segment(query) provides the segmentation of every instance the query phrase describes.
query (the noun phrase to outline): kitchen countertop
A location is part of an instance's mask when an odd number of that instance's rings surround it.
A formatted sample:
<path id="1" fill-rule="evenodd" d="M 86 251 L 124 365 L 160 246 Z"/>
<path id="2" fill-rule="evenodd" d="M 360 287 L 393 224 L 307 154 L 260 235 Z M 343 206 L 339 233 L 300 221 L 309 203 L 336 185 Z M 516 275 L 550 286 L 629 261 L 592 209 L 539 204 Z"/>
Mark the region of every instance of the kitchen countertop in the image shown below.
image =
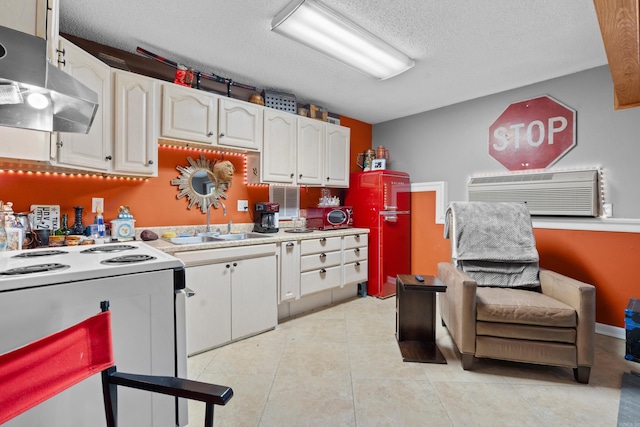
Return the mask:
<path id="1" fill-rule="evenodd" d="M 266 237 L 244 239 L 244 240 L 219 241 L 191 244 L 175 244 L 166 239 L 162 238 L 152 241 L 146 241 L 145 243 L 166 253 L 170 254 L 174 254 L 178 252 L 183 252 L 199 250 L 246 246 L 271 243 L 278 243 L 293 240 L 305 240 L 326 237 L 340 237 L 348 235 L 363 234 L 368 234 L 370 230 L 366 228 L 351 228 L 331 230 L 315 230 L 311 232 L 301 233 L 293 233 L 285 232 L 286 228 L 282 228 L 276 233 L 267 233 L 261 234 Z"/>

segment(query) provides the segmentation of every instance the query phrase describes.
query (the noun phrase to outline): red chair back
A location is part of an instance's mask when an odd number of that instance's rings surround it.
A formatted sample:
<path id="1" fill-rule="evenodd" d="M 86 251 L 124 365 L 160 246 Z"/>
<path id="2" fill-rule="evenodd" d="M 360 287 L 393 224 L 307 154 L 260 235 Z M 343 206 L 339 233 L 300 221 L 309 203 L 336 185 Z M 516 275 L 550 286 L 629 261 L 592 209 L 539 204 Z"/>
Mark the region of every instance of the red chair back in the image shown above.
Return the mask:
<path id="1" fill-rule="evenodd" d="M 85 379 L 114 365 L 111 337 L 111 311 L 104 311 L 69 328 L 38 340 L 27 345 L 0 356 L 0 425 Z"/>

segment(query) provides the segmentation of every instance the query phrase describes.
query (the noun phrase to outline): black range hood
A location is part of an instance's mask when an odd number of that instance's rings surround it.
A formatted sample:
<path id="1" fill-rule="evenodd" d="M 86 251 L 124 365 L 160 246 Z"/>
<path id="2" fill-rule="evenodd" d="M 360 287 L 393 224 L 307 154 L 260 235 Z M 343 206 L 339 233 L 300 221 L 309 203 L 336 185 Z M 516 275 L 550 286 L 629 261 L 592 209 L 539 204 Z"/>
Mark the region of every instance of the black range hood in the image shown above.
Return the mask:
<path id="1" fill-rule="evenodd" d="M 88 133 L 92 124 L 98 108 L 98 95 L 70 75 L 55 67 L 46 58 L 46 40 L 5 27 L 0 26 L 0 126 L 6 126 L 44 131 L 80 133 Z"/>

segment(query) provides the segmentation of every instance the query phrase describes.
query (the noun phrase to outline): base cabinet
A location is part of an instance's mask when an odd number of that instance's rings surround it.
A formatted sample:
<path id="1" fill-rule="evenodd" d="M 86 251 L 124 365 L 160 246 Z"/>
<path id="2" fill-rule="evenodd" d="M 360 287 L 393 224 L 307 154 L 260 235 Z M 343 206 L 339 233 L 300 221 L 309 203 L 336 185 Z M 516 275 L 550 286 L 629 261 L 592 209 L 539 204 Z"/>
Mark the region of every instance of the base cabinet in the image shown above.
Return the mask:
<path id="1" fill-rule="evenodd" d="M 196 354 L 242 338 L 274 328 L 277 324 L 277 271 L 276 244 L 268 244 L 245 247 L 239 247 L 175 253 L 186 265 L 186 286 L 195 292 L 195 295 L 187 299 L 187 355 Z"/>

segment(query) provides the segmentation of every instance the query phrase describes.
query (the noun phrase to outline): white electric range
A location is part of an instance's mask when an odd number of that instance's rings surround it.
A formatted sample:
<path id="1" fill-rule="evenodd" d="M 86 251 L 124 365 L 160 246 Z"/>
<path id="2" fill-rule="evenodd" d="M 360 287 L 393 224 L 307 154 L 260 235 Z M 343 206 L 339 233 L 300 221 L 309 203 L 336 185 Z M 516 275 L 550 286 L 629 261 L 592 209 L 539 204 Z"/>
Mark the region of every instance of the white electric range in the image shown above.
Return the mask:
<path id="1" fill-rule="evenodd" d="M 52 247 L 17 251 L 0 252 L 0 354 L 72 325 L 100 311 L 100 301 L 109 300 L 112 313 L 112 331 L 115 361 L 119 371 L 135 373 L 186 377 L 186 347 L 184 265 L 180 260 L 141 242 L 127 242 L 98 245 Z M 100 375 L 94 376 L 6 423 L 6 427 L 42 425 L 59 426 L 79 425 L 105 426 Z M 179 402 L 168 396 L 119 388 L 119 426 L 182 426 L 187 424 L 187 405 L 181 398 Z"/>

